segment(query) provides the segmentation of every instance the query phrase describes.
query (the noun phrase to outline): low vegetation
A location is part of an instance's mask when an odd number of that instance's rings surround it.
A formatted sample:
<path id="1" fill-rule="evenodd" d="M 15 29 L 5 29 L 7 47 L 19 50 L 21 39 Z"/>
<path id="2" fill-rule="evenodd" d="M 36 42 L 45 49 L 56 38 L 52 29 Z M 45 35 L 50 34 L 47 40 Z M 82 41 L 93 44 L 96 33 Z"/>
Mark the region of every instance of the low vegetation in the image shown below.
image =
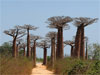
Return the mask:
<path id="1" fill-rule="evenodd" d="M 16 75 L 14 74 L 19 75 L 19 74 L 22 75 L 30 75 L 31 73 L 32 67 L 33 69 L 33 64 L 31 60 L 27 58 L 23 57 L 18 58 L 14 58 L 10 57 L 0 56 L 0 75 Z"/>
<path id="2" fill-rule="evenodd" d="M 99 75 L 100 73 L 100 60 L 85 60 L 75 59 L 67 57 L 63 59 L 61 59 L 56 61 L 54 67 L 52 67 L 54 68 L 50 67 L 50 63 L 48 63 L 48 69 L 54 69 L 55 73 L 55 74 L 66 75 L 81 75 L 79 74 L 84 75 Z"/>

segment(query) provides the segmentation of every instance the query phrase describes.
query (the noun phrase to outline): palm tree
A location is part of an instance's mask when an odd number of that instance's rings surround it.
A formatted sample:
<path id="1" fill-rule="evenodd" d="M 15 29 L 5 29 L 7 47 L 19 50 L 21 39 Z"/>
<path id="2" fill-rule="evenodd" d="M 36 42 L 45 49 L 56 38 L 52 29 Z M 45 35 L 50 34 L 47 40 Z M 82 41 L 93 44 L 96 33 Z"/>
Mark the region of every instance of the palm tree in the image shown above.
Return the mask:
<path id="1" fill-rule="evenodd" d="M 49 48 L 51 46 L 49 45 L 47 40 L 42 40 L 41 42 L 37 43 L 38 47 L 43 48 L 44 52 L 43 61 L 43 65 L 46 65 L 47 63 L 47 48 Z"/>
<path id="2" fill-rule="evenodd" d="M 85 55 L 84 44 L 84 28 L 89 25 L 97 21 L 97 18 L 91 19 L 93 18 L 81 17 L 79 18 L 75 18 L 74 21 L 75 26 L 77 26 L 77 31 L 75 41 L 75 52 L 77 53 L 75 53 L 78 58 L 80 58 L 85 59 Z"/>
<path id="3" fill-rule="evenodd" d="M 42 38 L 40 36 L 36 36 L 31 34 L 30 37 L 31 42 L 33 42 L 34 43 L 32 49 L 33 47 L 32 51 L 33 55 L 33 59 L 34 67 L 36 66 L 36 41 Z"/>
<path id="4" fill-rule="evenodd" d="M 30 47 L 30 36 L 29 31 L 32 30 L 36 30 L 38 28 L 29 24 L 26 24 L 20 28 L 27 30 L 27 57 L 30 57 L 30 52 L 31 54 Z"/>
<path id="5" fill-rule="evenodd" d="M 56 46 L 55 44 L 57 43 L 55 43 L 57 34 L 56 32 L 47 32 L 49 33 L 45 36 L 48 37 L 50 40 L 51 38 L 51 64 L 54 68 L 54 62 L 56 59 L 56 48 L 55 50 Z"/>
<path id="6" fill-rule="evenodd" d="M 13 51 L 12 56 L 16 58 L 17 54 L 17 50 L 16 47 L 17 49 L 16 44 L 16 39 L 21 37 L 25 35 L 25 31 L 24 31 L 20 29 L 20 26 L 15 26 L 14 29 L 5 30 L 4 33 L 12 37 L 13 37 Z"/>
<path id="7" fill-rule="evenodd" d="M 68 17 L 60 16 L 57 16 L 49 18 L 47 22 L 49 25 L 48 27 L 51 28 L 56 28 L 58 30 L 57 41 L 57 58 L 63 58 L 64 53 L 63 50 L 63 29 L 68 29 L 69 27 L 67 23 L 71 22 L 72 20 L 72 18 L 71 18 L 67 16 Z"/>
<path id="8" fill-rule="evenodd" d="M 74 57 L 74 45 L 75 45 L 74 41 L 67 40 L 63 42 L 65 43 L 63 44 L 71 46 L 71 55 L 70 53 L 71 57 Z"/>

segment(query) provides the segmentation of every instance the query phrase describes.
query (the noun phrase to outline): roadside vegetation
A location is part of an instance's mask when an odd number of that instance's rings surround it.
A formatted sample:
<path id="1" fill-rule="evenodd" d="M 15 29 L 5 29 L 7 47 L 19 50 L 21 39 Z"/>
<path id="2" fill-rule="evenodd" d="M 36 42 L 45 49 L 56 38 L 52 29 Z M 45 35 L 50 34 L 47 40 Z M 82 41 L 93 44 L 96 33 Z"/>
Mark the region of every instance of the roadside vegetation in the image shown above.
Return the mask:
<path id="1" fill-rule="evenodd" d="M 31 73 L 31 71 L 33 67 L 33 63 L 31 59 L 32 58 L 28 58 L 21 56 L 22 54 L 21 53 L 23 52 L 20 52 L 20 56 L 16 58 L 13 58 L 11 54 L 12 50 L 11 52 L 11 45 L 10 44 L 6 42 L 7 43 L 5 43 L 1 46 L 0 47 L 0 75 L 20 75 L 18 74 L 23 75 L 30 75 Z"/>
<path id="2" fill-rule="evenodd" d="M 66 57 L 63 59 L 56 60 L 54 64 L 54 67 L 52 67 L 50 62 L 48 61 L 47 69 L 48 68 L 50 70 L 54 70 L 55 74 L 66 75 L 99 75 L 100 73 L 100 45 L 96 43 L 94 44 L 90 44 L 88 47 L 88 52 L 89 52 L 88 56 L 88 60 L 76 59 L 77 58 Z"/>

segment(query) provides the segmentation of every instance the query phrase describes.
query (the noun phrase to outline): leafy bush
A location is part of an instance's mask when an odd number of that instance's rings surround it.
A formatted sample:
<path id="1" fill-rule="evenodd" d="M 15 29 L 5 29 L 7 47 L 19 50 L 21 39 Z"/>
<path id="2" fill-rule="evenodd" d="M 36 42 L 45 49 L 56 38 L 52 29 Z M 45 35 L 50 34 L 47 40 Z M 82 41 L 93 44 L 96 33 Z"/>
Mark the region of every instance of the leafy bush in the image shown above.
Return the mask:
<path id="1" fill-rule="evenodd" d="M 99 75 L 100 73 L 100 61 L 98 60 L 83 60 L 72 58 L 67 58 L 69 57 L 62 59 L 56 61 L 55 64 L 54 68 L 51 67 L 49 62 L 48 64 L 48 68 L 50 68 L 51 70 L 51 68 L 54 69 L 55 73 L 55 74 L 64 75 Z"/>

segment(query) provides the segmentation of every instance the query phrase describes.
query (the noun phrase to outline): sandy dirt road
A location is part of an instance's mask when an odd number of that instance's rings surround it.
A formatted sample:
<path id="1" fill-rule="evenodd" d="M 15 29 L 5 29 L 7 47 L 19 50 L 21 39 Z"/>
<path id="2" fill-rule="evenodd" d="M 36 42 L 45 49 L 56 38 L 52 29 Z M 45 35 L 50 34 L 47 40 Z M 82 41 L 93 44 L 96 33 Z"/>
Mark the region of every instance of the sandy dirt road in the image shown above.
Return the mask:
<path id="1" fill-rule="evenodd" d="M 53 72 L 46 69 L 46 66 L 42 65 L 42 63 L 37 63 L 36 68 L 33 68 L 32 70 L 32 74 L 30 75 L 56 75 L 54 74 L 53 73 Z"/>

